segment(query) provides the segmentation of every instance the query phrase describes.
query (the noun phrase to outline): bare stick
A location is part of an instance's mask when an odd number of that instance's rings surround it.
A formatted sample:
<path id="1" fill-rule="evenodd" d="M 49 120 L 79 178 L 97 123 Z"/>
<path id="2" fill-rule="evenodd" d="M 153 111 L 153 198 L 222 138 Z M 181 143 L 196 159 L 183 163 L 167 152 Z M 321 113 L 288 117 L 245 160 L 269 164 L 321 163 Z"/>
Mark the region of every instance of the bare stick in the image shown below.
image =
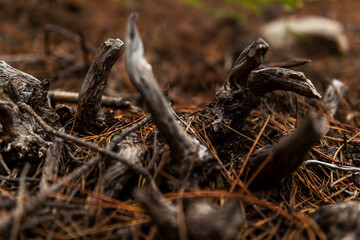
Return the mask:
<path id="1" fill-rule="evenodd" d="M 51 51 L 50 46 L 50 32 L 58 33 L 59 34 L 69 39 L 70 40 L 75 42 L 81 44 L 82 49 L 88 51 L 92 53 L 96 53 L 96 48 L 82 37 L 78 35 L 73 33 L 66 29 L 58 25 L 52 24 L 47 24 L 45 27 L 45 45 L 44 43 L 45 49 L 45 53 L 55 55 L 58 59 L 62 59 L 65 57 L 61 56 L 56 56 L 56 54 Z M 121 85 L 121 81 L 120 80 L 117 72 L 115 71 L 111 71 L 112 77 L 115 79 L 117 83 Z M 73 70 L 69 69 L 62 73 L 65 74 L 72 71 Z M 72 61 L 68 61 L 71 59 L 63 59 L 66 60 L 70 65 Z M 82 65 L 84 65 L 85 66 L 79 66 L 88 68 L 86 63 Z M 79 68 L 80 67 L 78 66 L 73 67 L 75 68 Z"/>
<path id="2" fill-rule="evenodd" d="M 242 52 L 239 56 L 229 74 L 227 80 L 228 87 L 233 88 L 240 88 L 240 86 L 245 87 L 247 82 L 247 79 L 251 71 L 258 67 L 262 63 L 263 59 L 269 48 L 269 46 L 262 38 L 258 38 L 255 42 L 250 45 L 244 50 Z"/>
<path id="3" fill-rule="evenodd" d="M 123 43 L 120 39 L 107 39 L 102 45 L 96 54 L 94 59 L 84 81 L 79 93 L 78 112 L 78 119 L 87 125 L 94 125 L 100 127 L 104 125 L 104 113 L 101 107 L 101 100 L 103 92 L 105 88 L 108 77 L 112 67 L 116 61 L 119 57 L 122 49 Z"/>
<path id="4" fill-rule="evenodd" d="M 165 137 L 167 142 L 170 147 L 172 156 L 171 171 L 177 176 L 184 177 L 189 170 L 189 166 L 192 161 L 199 162 L 208 162 L 210 155 L 204 147 L 193 140 L 187 135 L 178 124 L 161 92 L 156 80 L 153 74 L 151 65 L 146 60 L 144 57 L 144 51 L 143 44 L 138 32 L 136 25 L 137 14 L 132 14 L 129 19 L 125 37 L 126 47 L 125 52 L 126 68 L 132 82 L 143 97 L 154 120 L 160 131 Z"/>
<path id="5" fill-rule="evenodd" d="M 313 164 L 317 164 L 329 167 L 330 168 L 338 169 L 346 171 L 356 172 L 360 172 L 360 168 L 358 167 L 349 166 L 345 165 L 341 166 L 331 163 L 329 163 L 317 160 L 310 159 L 310 160 L 303 161 L 305 165 Z"/>
<path id="6" fill-rule="evenodd" d="M 132 104 L 131 102 L 121 97 L 102 96 L 101 100 L 101 104 L 103 107 L 116 108 L 124 110 L 130 109 L 131 111 L 135 111 L 140 112 L 140 109 Z M 51 101 L 65 103 L 74 103 L 74 104 L 78 103 L 79 93 L 75 92 L 59 91 L 49 91 L 49 96 L 51 100 Z"/>

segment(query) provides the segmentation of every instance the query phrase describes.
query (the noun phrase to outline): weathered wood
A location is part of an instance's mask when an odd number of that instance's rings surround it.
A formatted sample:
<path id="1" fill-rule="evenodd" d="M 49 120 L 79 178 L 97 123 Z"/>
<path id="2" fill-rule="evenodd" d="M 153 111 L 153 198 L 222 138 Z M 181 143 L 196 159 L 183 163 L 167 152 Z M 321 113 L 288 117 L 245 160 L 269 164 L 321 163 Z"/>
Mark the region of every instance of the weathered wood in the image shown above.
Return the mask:
<path id="1" fill-rule="evenodd" d="M 128 197 L 123 195 L 122 191 L 125 187 L 129 187 L 131 189 L 136 187 L 136 185 L 129 186 L 129 179 L 135 175 L 134 171 L 130 169 L 122 163 L 111 161 L 114 163 L 109 167 L 107 168 L 103 176 L 102 185 L 104 189 L 104 195 L 115 198 L 124 197 Z M 118 153 L 119 157 L 127 160 L 127 161 L 137 165 L 142 165 L 144 161 L 147 150 L 147 145 L 139 143 L 132 140 L 123 140 L 118 147 L 120 149 Z"/>
<path id="2" fill-rule="evenodd" d="M 152 177 L 146 169 L 121 158 L 116 154 L 110 151 L 115 147 L 119 140 L 123 138 L 128 132 L 127 130 L 117 138 L 112 140 L 105 150 L 104 149 L 75 137 L 55 130 L 48 125 L 28 106 L 24 104 L 20 104 L 23 110 L 31 114 L 40 124 L 45 131 L 53 135 L 63 139 L 72 141 L 80 145 L 82 145 L 99 152 L 99 154 L 80 166 L 64 177 L 62 182 L 55 182 L 48 187 L 38 193 L 34 196 L 29 197 L 24 203 L 23 212 L 23 217 L 33 214 L 45 205 L 47 199 L 50 194 L 58 192 L 64 185 L 63 183 L 72 182 L 78 179 L 99 163 L 103 158 L 103 156 L 108 157 L 111 159 L 117 159 L 130 169 L 134 170 L 148 179 L 152 182 Z M 8 236 L 9 230 L 13 223 L 16 215 L 16 208 L 7 214 L 2 215 L 0 219 L 0 236 Z"/>
<path id="3" fill-rule="evenodd" d="M 339 104 L 341 100 L 349 89 L 349 87 L 344 83 L 339 80 L 335 79 L 333 79 L 327 88 L 326 92 L 325 90 L 324 98 L 323 103 L 324 101 L 324 106 L 327 108 L 330 115 L 334 117 L 338 109 Z"/>
<path id="4" fill-rule="evenodd" d="M 279 90 L 290 91 L 306 97 L 321 99 L 321 96 L 315 88 L 311 81 L 301 72 L 296 71 L 288 69 L 275 67 L 265 68 L 257 70 L 252 71 L 248 79 L 247 85 L 251 92 L 255 93 L 260 96 L 262 96 L 267 93 L 275 90 Z"/>
<path id="5" fill-rule="evenodd" d="M 0 122 L 3 129 L 0 134 L 0 147 L 4 160 L 11 168 L 16 165 L 22 168 L 24 160 L 31 162 L 39 163 L 44 157 L 50 141 L 52 137 L 40 130 L 34 118 L 28 114 L 20 111 L 17 104 L 19 102 L 25 102 L 35 108 L 38 114 L 41 115 L 48 124 L 55 128 L 60 128 L 59 116 L 51 109 L 47 95 L 48 87 L 48 82 L 39 80 L 30 75 L 20 71 L 12 67 L 3 61 L 0 61 Z"/>
<path id="6" fill-rule="evenodd" d="M 108 77 L 112 67 L 116 61 L 119 57 L 122 49 L 123 43 L 120 39 L 107 39 L 101 46 L 97 52 L 89 70 L 82 86 L 79 93 L 78 108 L 78 120 L 87 126 L 91 126 L 100 127 L 104 126 L 105 122 L 105 118 L 103 110 L 101 106 L 101 100 L 103 92 L 105 88 Z"/>
<path id="7" fill-rule="evenodd" d="M 276 145 L 262 148 L 253 153 L 247 165 L 247 172 L 248 180 L 252 181 L 251 183 L 247 182 L 250 189 L 257 190 L 265 190 L 277 188 L 282 179 L 288 177 L 291 173 L 295 171 L 297 167 L 305 161 L 312 146 L 317 142 L 327 129 L 328 123 L 326 117 L 318 116 L 316 113 L 310 112 L 299 127 L 291 134 L 281 138 Z M 256 178 L 254 175 L 256 171 Z"/>
<path id="8" fill-rule="evenodd" d="M 104 107 L 113 108 L 132 111 L 133 112 L 141 112 L 140 108 L 133 105 L 130 101 L 125 99 L 121 97 L 102 96 L 101 101 L 101 105 Z M 55 102 L 66 103 L 71 103 L 75 104 L 78 103 L 79 93 L 74 92 L 60 91 L 49 91 L 49 96 L 51 101 L 57 103 Z"/>
<path id="9" fill-rule="evenodd" d="M 270 46 L 262 38 L 258 38 L 257 40 L 242 51 L 238 58 L 235 62 L 228 76 L 226 84 L 226 88 L 230 88 L 233 89 L 237 88 L 246 87 L 248 77 L 251 71 L 258 67 L 262 63 L 265 56 Z"/>
<path id="10" fill-rule="evenodd" d="M 28 173 L 30 168 L 30 164 L 26 163 L 21 174 L 19 184 L 18 196 L 16 209 L 14 211 L 15 213 L 10 236 L 10 240 L 14 240 L 18 239 L 18 236 L 20 232 L 21 221 L 22 221 L 24 210 L 24 204 L 26 193 L 26 177 Z"/>
<path id="11" fill-rule="evenodd" d="M 11 167 L 15 165 L 23 166 L 25 160 L 31 162 L 33 161 L 38 162 L 43 159 L 46 153 L 46 150 L 50 143 L 43 138 L 49 137 L 43 134 L 40 134 L 36 125 L 33 121 L 33 118 L 26 114 L 22 114 L 15 103 L 2 91 L 0 91 L 0 122 L 3 128 L 1 135 L 1 151 L 5 162 Z"/>
<path id="12" fill-rule="evenodd" d="M 347 202 L 339 203 L 326 206 L 318 208 L 312 215 L 313 219 L 318 223 L 321 228 L 325 233 L 328 239 L 337 240 L 343 239 L 347 239 L 352 240 L 359 239 L 360 235 L 360 202 L 356 201 L 349 201 Z"/>
<path id="13" fill-rule="evenodd" d="M 127 161 L 127 160 L 121 158 L 115 153 L 106 149 L 102 148 L 95 144 L 88 142 L 84 141 L 77 137 L 56 130 L 47 124 L 45 122 L 32 108 L 24 103 L 20 104 L 21 109 L 31 115 L 39 124 L 44 131 L 53 136 L 59 137 L 65 140 L 71 141 L 79 145 L 90 149 L 100 153 L 105 156 L 123 163 L 127 167 L 141 174 L 146 178 L 150 180 L 153 178 L 147 169 Z"/>
<path id="14" fill-rule="evenodd" d="M 41 81 L 30 75 L 12 67 L 5 62 L 0 60 L 0 84 L 1 88 L 9 97 L 16 105 L 19 102 L 24 102 L 30 105 L 31 107 L 36 108 L 37 113 L 42 116 L 45 121 L 52 126 L 58 129 L 60 126 L 57 115 L 51 108 L 47 94 L 49 87 L 49 82 L 46 80 Z"/>
<path id="15" fill-rule="evenodd" d="M 184 237 L 191 240 L 194 239 L 234 239 L 238 233 L 239 229 L 244 223 L 244 219 L 239 205 L 232 202 L 221 208 L 217 208 L 204 200 L 189 200 L 180 204 L 184 205 L 182 209 L 168 201 L 159 193 L 149 192 L 136 192 L 135 197 L 144 205 L 146 213 L 150 215 L 157 226 L 161 236 L 165 239 L 185 239 L 181 237 Z"/>
<path id="16" fill-rule="evenodd" d="M 143 44 L 138 32 L 136 25 L 137 14 L 132 14 L 129 19 L 127 27 L 125 39 L 126 47 L 125 51 L 126 69 L 133 84 L 143 97 L 150 112 L 159 130 L 165 137 L 166 141 L 170 147 L 172 159 L 167 166 L 167 170 L 175 176 L 182 179 L 190 171 L 192 170 L 191 185 L 195 187 L 201 182 L 207 182 L 210 173 L 215 170 L 216 164 L 205 147 L 201 145 L 195 140 L 186 135 L 175 119 L 165 98 L 162 94 L 153 74 L 151 66 L 144 57 L 144 51 Z"/>
<path id="17" fill-rule="evenodd" d="M 56 180 L 58 172 L 63 139 L 54 136 L 54 140 L 52 144 L 48 149 L 46 155 L 46 157 L 43 168 L 42 173 L 40 184 L 40 191 L 46 191 L 52 182 Z"/>
<path id="18" fill-rule="evenodd" d="M 216 120 L 208 127 L 208 132 L 211 138 L 215 138 L 220 135 L 226 135 L 227 130 L 220 127 L 222 123 L 226 124 L 236 130 L 241 130 L 244 125 L 245 121 L 251 110 L 257 107 L 265 93 L 276 90 L 282 90 L 291 91 L 308 97 L 317 98 L 321 97 L 309 79 L 307 79 L 303 73 L 287 69 L 281 68 L 271 67 L 255 70 L 262 62 L 269 46 L 261 37 L 243 51 L 235 63 L 224 85 L 217 93 L 215 98 L 205 109 L 205 114 Z"/>

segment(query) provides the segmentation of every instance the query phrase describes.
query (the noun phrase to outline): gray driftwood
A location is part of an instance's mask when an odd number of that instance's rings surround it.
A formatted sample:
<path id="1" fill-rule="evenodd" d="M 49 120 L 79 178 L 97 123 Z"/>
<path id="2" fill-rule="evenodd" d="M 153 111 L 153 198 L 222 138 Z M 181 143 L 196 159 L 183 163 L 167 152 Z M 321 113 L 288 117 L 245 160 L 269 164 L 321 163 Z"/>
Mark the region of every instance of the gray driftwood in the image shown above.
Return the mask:
<path id="1" fill-rule="evenodd" d="M 211 156 L 208 150 L 194 139 L 189 137 L 178 124 L 165 98 L 161 92 L 156 80 L 153 74 L 151 66 L 144 57 L 144 51 L 143 44 L 138 32 L 136 25 L 137 14 L 132 14 L 129 19 L 126 32 L 125 41 L 126 45 L 125 52 L 126 69 L 131 80 L 134 85 L 143 97 L 154 121 L 162 134 L 165 136 L 166 141 L 170 148 L 172 159 L 167 165 L 167 170 L 176 177 L 182 179 L 187 175 L 191 178 L 190 182 L 193 187 L 197 186 L 199 182 L 208 182 L 210 173 L 214 171 L 216 167 L 216 162 Z"/>
<path id="2" fill-rule="evenodd" d="M 101 46 L 97 52 L 89 70 L 82 86 L 79 93 L 78 108 L 78 120 L 87 126 L 103 127 L 105 123 L 105 118 L 103 110 L 101 104 L 101 100 L 103 92 L 105 88 L 108 77 L 112 67 L 116 61 L 119 57 L 122 49 L 123 43 L 120 39 L 107 39 Z"/>

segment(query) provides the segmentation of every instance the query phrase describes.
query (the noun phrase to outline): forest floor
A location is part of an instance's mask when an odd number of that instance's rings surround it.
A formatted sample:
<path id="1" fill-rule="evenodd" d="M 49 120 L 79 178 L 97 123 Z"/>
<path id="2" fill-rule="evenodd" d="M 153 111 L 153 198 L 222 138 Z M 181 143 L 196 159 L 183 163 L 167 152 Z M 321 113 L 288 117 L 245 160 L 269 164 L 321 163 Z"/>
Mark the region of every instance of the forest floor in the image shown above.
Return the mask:
<path id="1" fill-rule="evenodd" d="M 286 10 L 280 5 L 267 5 L 255 12 L 216 1 L 207 1 L 212 10 L 197 9 L 179 0 L 157 1 L 138 0 L 134 1 L 118 0 L 89 1 L 81 0 L 48 1 L 34 0 L 0 1 L 0 60 L 4 60 L 12 66 L 32 75 L 39 79 L 49 79 L 51 90 L 79 91 L 88 69 L 88 64 L 93 59 L 94 54 L 84 49 L 85 41 L 96 49 L 108 38 L 119 38 L 124 40 L 125 28 L 129 15 L 133 12 L 139 12 L 138 27 L 144 43 L 146 57 L 151 64 L 156 78 L 162 90 L 167 92 L 177 113 L 191 115 L 201 109 L 213 99 L 217 90 L 223 85 L 235 57 L 247 46 L 259 37 L 259 29 L 266 23 L 279 17 L 293 15 L 316 15 L 331 18 L 342 23 L 350 43 L 350 51 L 344 55 L 331 52 L 318 52 L 316 48 L 309 52 L 295 48 L 290 51 L 277 51 L 270 49 L 264 62 L 265 65 L 277 62 L 282 62 L 295 58 L 311 58 L 311 63 L 295 68 L 307 76 L 323 96 L 330 81 L 337 78 L 348 85 L 350 89 L 341 103 L 339 112 L 334 119 L 330 119 L 330 126 L 327 134 L 311 152 L 311 157 L 356 166 L 360 166 L 360 157 L 358 133 L 360 125 L 360 86 L 357 82 L 360 71 L 360 2 L 355 0 L 315 1 L 301 5 L 291 11 Z M 276 236 L 291 237 L 293 233 L 285 227 L 291 225 L 306 232 L 311 240 L 308 226 L 299 224 L 299 219 L 309 224 L 303 214 L 313 213 L 318 206 L 350 200 L 358 196 L 358 173 L 354 174 L 329 170 L 322 167 L 302 167 L 294 175 L 288 186 L 291 191 L 283 193 L 279 202 L 256 201 L 252 198 L 243 198 L 266 209 L 265 216 L 256 208 L 247 213 L 248 220 L 256 215 L 241 233 L 247 239 Z M 279 137 L 292 131 L 298 124 L 298 109 L 294 109 L 294 102 L 281 102 L 293 98 L 281 94 L 272 99 L 272 94 L 250 115 L 243 133 L 249 137 L 238 145 L 244 146 L 239 158 L 245 158 L 258 134 L 260 146 L 272 145 Z M 134 97 L 139 95 L 131 83 L 125 69 L 124 53 L 114 66 L 104 93 L 111 96 Z M 150 146 L 154 133 L 154 123 L 140 129 L 141 140 Z M 59 26 L 81 37 L 78 43 L 54 32 L 55 26 Z M 139 117 L 122 111 L 114 111 L 118 119 L 126 119 L 126 124 Z M 303 97 L 296 100 L 302 114 L 307 111 L 309 104 Z M 134 219 L 148 223 L 148 218 L 138 217 L 138 204 L 125 209 L 129 211 L 134 207 Z M 109 141 L 96 135 L 82 138 L 88 141 L 95 140 L 100 144 Z M 97 231 L 89 227 L 80 237 L 99 236 Z M 39 227 L 29 231 L 46 237 L 47 232 Z M 95 198 L 99 196 L 82 188 L 81 193 Z M 296 213 L 287 213 L 280 210 L 285 208 L 297 211 Z M 53 236 L 63 237 L 67 236 L 66 227 L 60 226 L 65 234 Z M 290 223 L 285 222 L 292 218 L 293 214 L 298 218 Z M 52 50 L 52 56 L 46 55 L 46 49 Z M 168 193 L 167 197 L 175 199 L 179 197 Z M 54 55 L 60 56 L 67 61 L 59 61 Z M 45 38 L 45 29 L 50 30 L 50 35 Z M 351 138 L 345 147 L 341 144 Z M 273 233 L 271 229 L 276 227 L 277 233 Z M 123 221 L 130 224 L 129 218 Z M 331 184 L 337 182 L 329 188 L 331 175 Z M 83 154 L 77 149 L 76 154 Z M 229 169 L 234 172 L 239 169 Z"/>

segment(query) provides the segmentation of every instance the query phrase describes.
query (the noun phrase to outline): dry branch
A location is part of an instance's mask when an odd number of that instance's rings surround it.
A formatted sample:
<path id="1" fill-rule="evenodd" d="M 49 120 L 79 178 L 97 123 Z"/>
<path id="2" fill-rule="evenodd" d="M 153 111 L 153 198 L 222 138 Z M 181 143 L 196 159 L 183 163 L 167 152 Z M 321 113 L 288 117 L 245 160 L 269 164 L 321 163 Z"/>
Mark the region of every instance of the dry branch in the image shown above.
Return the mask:
<path id="1" fill-rule="evenodd" d="M 272 67 L 256 70 L 255 69 L 260 66 L 269 47 L 269 45 L 262 39 L 260 38 L 245 49 L 236 61 L 223 87 L 217 92 L 216 97 L 205 109 L 205 114 L 209 116 L 215 120 L 208 129 L 210 137 L 213 139 L 220 135 L 226 135 L 226 131 L 220 131 L 222 122 L 236 130 L 241 130 L 244 125 L 246 119 L 250 112 L 259 105 L 261 99 L 265 93 L 276 90 L 282 90 L 291 91 L 308 97 L 319 98 L 321 97 L 309 79 L 307 79 L 303 73 L 287 69 Z"/>
<path id="2" fill-rule="evenodd" d="M 248 79 L 248 87 L 250 91 L 257 94 L 261 96 L 267 93 L 275 90 L 279 90 L 290 91 L 307 97 L 320 99 L 322 97 L 315 88 L 311 81 L 305 77 L 305 75 L 301 72 L 283 68 L 271 67 L 252 71 Z"/>
<path id="3" fill-rule="evenodd" d="M 137 14 L 132 14 L 129 19 L 125 37 L 126 47 L 125 52 L 126 68 L 132 82 L 143 97 L 152 116 L 161 133 L 165 136 L 166 141 L 170 147 L 172 157 L 172 161 L 168 165 L 168 171 L 177 177 L 182 178 L 187 175 L 189 171 L 197 171 L 196 173 L 192 172 L 192 184 L 195 188 L 198 182 L 207 182 L 209 175 L 215 168 L 215 163 L 206 148 L 187 135 L 178 124 L 170 109 L 165 98 L 162 94 L 155 78 L 153 74 L 151 66 L 144 57 L 144 51 L 143 44 L 138 32 L 136 25 Z M 199 175 L 195 178 L 193 177 Z"/>
<path id="4" fill-rule="evenodd" d="M 319 116 L 312 112 L 304 119 L 301 125 L 297 128 L 295 132 L 280 139 L 278 143 L 274 146 L 259 149 L 258 151 L 254 152 L 249 162 L 246 167 L 248 168 L 248 180 L 253 182 L 248 182 L 249 188 L 255 190 L 265 190 L 278 187 L 281 180 L 289 176 L 301 164 L 305 161 L 310 150 L 313 146 L 327 130 L 328 123 L 325 117 Z"/>
<path id="5" fill-rule="evenodd" d="M 103 107 L 119 109 L 126 110 L 128 110 L 132 112 L 137 112 L 137 113 L 141 112 L 140 108 L 135 106 L 128 100 L 121 97 L 102 96 L 101 100 L 101 104 Z M 51 101 L 57 103 L 57 102 L 62 103 L 70 103 L 77 104 L 78 102 L 79 94 L 75 92 L 59 91 L 49 91 L 49 96 Z"/>
<path id="6" fill-rule="evenodd" d="M 105 88 L 108 77 L 112 67 L 116 61 L 119 57 L 122 49 L 123 43 L 120 39 L 107 39 L 102 45 L 96 54 L 94 59 L 84 81 L 79 93 L 78 108 L 78 117 L 79 121 L 83 123 L 87 126 L 93 126 L 100 127 L 104 126 L 105 120 L 104 113 L 101 106 L 101 100 L 103 92 Z"/>

